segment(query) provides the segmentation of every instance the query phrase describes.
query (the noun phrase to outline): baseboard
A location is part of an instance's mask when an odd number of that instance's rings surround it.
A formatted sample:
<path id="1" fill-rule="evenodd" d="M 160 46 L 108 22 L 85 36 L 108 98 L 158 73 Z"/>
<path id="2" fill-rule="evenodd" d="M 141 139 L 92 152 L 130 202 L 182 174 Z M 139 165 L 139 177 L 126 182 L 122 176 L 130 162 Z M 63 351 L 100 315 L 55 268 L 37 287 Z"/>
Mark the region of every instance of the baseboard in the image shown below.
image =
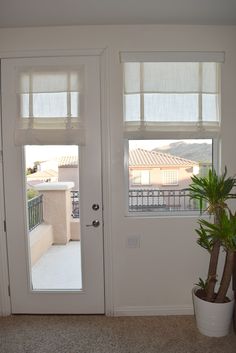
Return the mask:
<path id="1" fill-rule="evenodd" d="M 178 315 L 193 315 L 193 309 L 192 305 L 188 306 L 137 306 L 130 306 L 120 307 L 114 308 L 114 316 L 157 316 Z"/>

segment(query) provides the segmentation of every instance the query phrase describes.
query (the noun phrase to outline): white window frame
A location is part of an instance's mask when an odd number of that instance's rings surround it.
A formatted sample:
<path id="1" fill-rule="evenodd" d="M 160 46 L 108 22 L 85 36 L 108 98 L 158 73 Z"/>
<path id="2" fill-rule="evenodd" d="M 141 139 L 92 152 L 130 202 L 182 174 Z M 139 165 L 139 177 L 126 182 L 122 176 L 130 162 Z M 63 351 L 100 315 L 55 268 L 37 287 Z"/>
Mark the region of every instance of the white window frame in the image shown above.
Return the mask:
<path id="1" fill-rule="evenodd" d="M 178 186 L 179 184 L 179 171 L 176 169 L 163 169 L 161 170 L 162 176 L 162 185 L 165 186 Z M 172 179 L 174 179 L 174 182 L 171 182 Z M 168 181 L 169 180 L 171 181 Z"/>

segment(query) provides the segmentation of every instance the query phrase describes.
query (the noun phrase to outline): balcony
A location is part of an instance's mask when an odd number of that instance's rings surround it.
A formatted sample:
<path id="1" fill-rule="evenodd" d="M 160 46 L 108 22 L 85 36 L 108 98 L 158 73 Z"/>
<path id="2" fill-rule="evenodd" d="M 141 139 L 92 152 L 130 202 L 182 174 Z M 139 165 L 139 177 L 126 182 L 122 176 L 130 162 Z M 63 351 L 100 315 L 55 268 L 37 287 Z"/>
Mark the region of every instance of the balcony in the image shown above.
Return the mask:
<path id="1" fill-rule="evenodd" d="M 42 194 L 33 198 L 28 201 L 28 216 L 29 230 L 30 232 L 35 228 L 42 223 L 43 223 L 43 196 Z M 79 219 L 79 191 L 71 191 L 71 215 L 73 219 Z"/>
<path id="2" fill-rule="evenodd" d="M 44 290 L 51 289 L 49 290 L 65 289 L 69 290 L 78 289 L 82 289 L 81 258 L 80 241 L 70 241 L 65 245 L 51 245 L 48 249 L 40 258 L 35 264 L 32 268 L 32 278 L 33 288 L 36 290 Z"/>
<path id="3" fill-rule="evenodd" d="M 78 191 L 75 192 L 71 190 L 74 186 L 74 182 L 56 182 L 54 183 L 42 183 L 35 186 L 40 195 L 28 201 L 28 218 L 29 234 L 30 256 L 33 289 L 46 290 L 62 290 L 81 289 L 81 280 L 82 276 L 81 271 L 80 234 L 79 203 L 79 198 Z"/>
<path id="4" fill-rule="evenodd" d="M 178 211 L 179 212 L 199 211 L 199 207 L 196 201 L 190 199 L 189 193 L 187 189 L 175 190 L 144 189 L 129 189 L 129 212 L 174 212 Z"/>

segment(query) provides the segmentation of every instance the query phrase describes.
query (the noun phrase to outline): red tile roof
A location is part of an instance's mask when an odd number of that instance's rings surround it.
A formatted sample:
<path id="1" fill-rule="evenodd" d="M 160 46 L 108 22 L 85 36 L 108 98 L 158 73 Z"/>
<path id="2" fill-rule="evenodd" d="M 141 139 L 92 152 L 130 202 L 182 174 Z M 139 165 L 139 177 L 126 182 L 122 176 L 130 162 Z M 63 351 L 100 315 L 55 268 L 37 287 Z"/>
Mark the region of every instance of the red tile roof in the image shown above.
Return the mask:
<path id="1" fill-rule="evenodd" d="M 78 165 L 78 156 L 74 155 L 70 155 L 66 156 L 62 156 L 58 158 L 58 165 L 59 169 L 61 167 L 65 168 L 63 167 L 77 167 Z"/>
<path id="2" fill-rule="evenodd" d="M 198 165 L 198 163 L 187 159 L 175 156 L 165 153 L 154 151 L 150 151 L 142 149 L 134 149 L 136 150 L 131 150 L 129 156 L 129 165 L 130 167 L 137 166 L 169 166 L 174 166 L 191 167 L 197 165 Z"/>

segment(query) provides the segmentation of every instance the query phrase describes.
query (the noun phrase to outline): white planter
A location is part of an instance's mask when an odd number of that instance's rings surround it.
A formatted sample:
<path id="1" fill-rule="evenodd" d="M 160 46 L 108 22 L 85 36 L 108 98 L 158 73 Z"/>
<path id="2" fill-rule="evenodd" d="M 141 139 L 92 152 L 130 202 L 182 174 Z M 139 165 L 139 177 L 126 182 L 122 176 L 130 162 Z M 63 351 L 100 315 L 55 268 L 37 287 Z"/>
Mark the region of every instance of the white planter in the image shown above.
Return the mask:
<path id="1" fill-rule="evenodd" d="M 229 332 L 232 320 L 233 311 L 234 305 L 234 300 L 232 297 L 230 302 L 226 303 L 213 303 L 207 302 L 197 297 L 195 293 L 200 287 L 194 287 L 192 292 L 193 298 L 194 309 L 197 326 L 200 332 L 204 335 L 211 337 L 221 337 L 226 336 Z"/>

